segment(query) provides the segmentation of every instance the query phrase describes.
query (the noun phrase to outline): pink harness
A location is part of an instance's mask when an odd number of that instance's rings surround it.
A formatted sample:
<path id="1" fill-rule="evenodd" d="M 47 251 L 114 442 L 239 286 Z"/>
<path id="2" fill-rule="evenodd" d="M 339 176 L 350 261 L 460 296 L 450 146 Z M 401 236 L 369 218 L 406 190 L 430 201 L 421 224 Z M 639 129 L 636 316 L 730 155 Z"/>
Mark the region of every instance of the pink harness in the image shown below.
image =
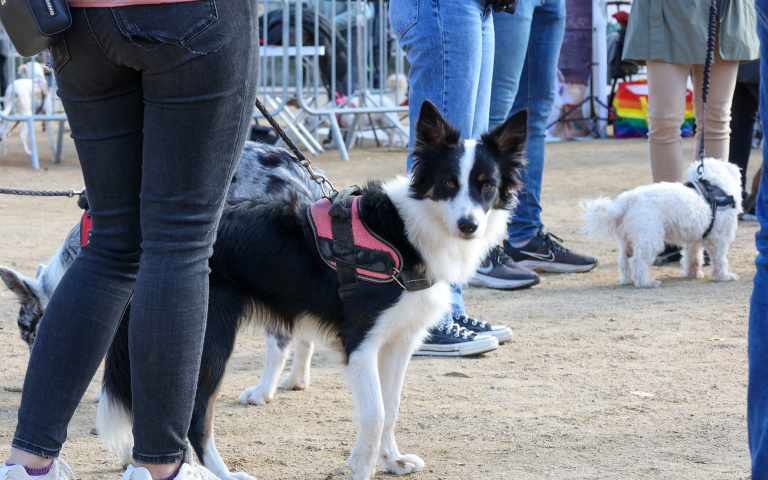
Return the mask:
<path id="1" fill-rule="evenodd" d="M 360 217 L 359 212 L 362 197 L 355 185 L 344 189 L 331 200 L 327 198 L 320 199 L 308 208 L 308 214 L 319 253 L 325 263 L 337 273 L 339 280 L 339 292 L 342 299 L 352 294 L 359 280 L 375 283 L 387 283 L 395 281 L 404 289 L 410 291 L 428 288 L 433 284 L 424 273 L 404 268 L 402 257 L 395 247 L 370 230 Z"/>

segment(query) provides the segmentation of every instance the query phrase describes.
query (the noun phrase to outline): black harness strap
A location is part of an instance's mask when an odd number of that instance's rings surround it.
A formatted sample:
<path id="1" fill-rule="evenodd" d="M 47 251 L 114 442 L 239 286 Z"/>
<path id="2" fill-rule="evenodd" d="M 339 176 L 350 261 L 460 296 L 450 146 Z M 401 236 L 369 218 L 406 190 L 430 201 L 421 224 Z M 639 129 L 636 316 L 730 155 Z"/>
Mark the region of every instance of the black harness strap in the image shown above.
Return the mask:
<path id="1" fill-rule="evenodd" d="M 354 253 L 355 247 L 351 221 L 352 215 L 352 203 L 356 196 L 360 194 L 359 186 L 353 185 L 344 188 L 331 198 L 332 204 L 329 211 L 333 241 L 336 248 L 344 250 L 353 254 L 343 255 L 347 261 L 336 264 L 340 298 L 343 300 L 353 294 L 359 283 Z"/>
<path id="2" fill-rule="evenodd" d="M 712 184 L 705 179 L 701 178 L 696 182 L 686 182 L 685 185 L 700 194 L 706 202 L 710 204 L 711 210 L 711 221 L 702 238 L 706 238 L 713 228 L 718 208 L 723 208 L 728 207 L 735 208 L 735 201 L 733 195 L 726 195 L 722 189 Z"/>

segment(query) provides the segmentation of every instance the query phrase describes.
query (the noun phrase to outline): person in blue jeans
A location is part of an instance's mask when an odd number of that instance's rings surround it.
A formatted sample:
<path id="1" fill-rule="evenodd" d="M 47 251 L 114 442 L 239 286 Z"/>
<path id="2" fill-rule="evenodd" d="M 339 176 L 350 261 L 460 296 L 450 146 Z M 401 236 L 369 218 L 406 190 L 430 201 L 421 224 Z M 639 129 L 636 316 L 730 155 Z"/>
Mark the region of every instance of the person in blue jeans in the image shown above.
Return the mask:
<path id="1" fill-rule="evenodd" d="M 73 24 L 50 51 L 60 97 L 67 115 L 87 190 L 92 224 L 89 240 L 61 280 L 46 309 L 30 357 L 9 460 L 0 469 L 0 480 L 73 480 L 74 474 L 59 456 L 71 418 L 108 349 L 130 299 L 129 344 L 133 406 L 133 464 L 127 467 L 123 480 L 182 479 L 216 479 L 211 472 L 190 460 L 187 438 L 195 396 L 207 316 L 209 263 L 226 194 L 244 145 L 255 102 L 258 66 L 257 7 L 252 0 L 202 0 L 176 3 L 106 7 L 71 8 Z"/>
<path id="2" fill-rule="evenodd" d="M 410 63 L 409 78 L 409 97 L 410 137 L 409 154 L 407 166 L 411 167 L 415 127 L 420 108 L 425 99 L 431 100 L 450 123 L 461 131 L 462 139 L 477 139 L 488 130 L 491 80 L 494 51 L 493 5 L 485 0 L 456 1 L 452 0 L 391 0 L 389 13 L 390 23 Z M 460 356 L 482 353 L 497 348 L 499 341 L 511 340 L 512 332 L 508 327 L 480 322 L 466 315 L 461 286 L 456 284 L 453 288 L 453 311 L 445 321 L 433 330 L 430 337 L 415 354 Z M 493 2 L 498 8 L 517 2 Z"/>
<path id="3" fill-rule="evenodd" d="M 752 480 L 768 480 L 768 175 L 762 175 L 755 208 L 760 227 L 756 235 L 756 245 L 758 252 L 756 260 L 756 270 L 750 308 L 748 340 L 749 374 L 747 413 L 748 434 L 752 463 Z M 757 12 L 757 28 L 760 41 L 760 77 L 759 112 L 764 132 L 768 130 L 768 83 L 764 80 L 768 78 L 768 0 L 756 0 L 755 5 Z M 768 157 L 768 143 L 763 142 L 763 160 Z"/>
<path id="4" fill-rule="evenodd" d="M 541 193 L 545 154 L 545 142 L 547 121 L 554 101 L 557 67 L 565 30 L 565 0 L 521 0 L 514 15 L 494 13 L 495 41 L 496 48 L 493 68 L 489 124 L 490 129 L 502 123 L 511 115 L 522 109 L 529 109 L 529 135 L 527 151 L 527 165 L 522 178 L 524 187 L 519 196 L 520 204 L 513 214 L 508 230 L 508 239 L 503 242 L 503 252 L 499 255 L 491 255 L 480 268 L 470 283 L 477 286 L 507 289 L 528 287 L 539 283 L 538 275 L 533 271 L 554 272 L 583 272 L 593 269 L 598 259 L 573 252 L 561 246 L 562 240 L 546 231 L 541 219 Z"/>

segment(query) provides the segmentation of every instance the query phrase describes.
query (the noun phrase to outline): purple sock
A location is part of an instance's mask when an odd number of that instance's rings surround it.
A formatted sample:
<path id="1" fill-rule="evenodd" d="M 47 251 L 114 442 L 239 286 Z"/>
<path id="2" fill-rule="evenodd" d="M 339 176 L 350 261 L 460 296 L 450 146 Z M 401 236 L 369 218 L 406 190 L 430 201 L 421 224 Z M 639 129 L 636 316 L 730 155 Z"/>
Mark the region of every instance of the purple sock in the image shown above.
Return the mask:
<path id="1" fill-rule="evenodd" d="M 162 479 L 156 479 L 159 480 L 174 480 L 177 476 L 180 470 L 181 466 L 177 470 L 177 471 L 170 476 Z"/>
<path id="2" fill-rule="evenodd" d="M 39 468 L 35 468 L 25 467 L 24 468 L 27 474 L 32 477 L 37 476 L 37 477 L 46 475 L 51 470 L 52 466 L 52 462 L 48 466 Z M 5 466 L 14 466 L 15 464 L 6 461 Z"/>

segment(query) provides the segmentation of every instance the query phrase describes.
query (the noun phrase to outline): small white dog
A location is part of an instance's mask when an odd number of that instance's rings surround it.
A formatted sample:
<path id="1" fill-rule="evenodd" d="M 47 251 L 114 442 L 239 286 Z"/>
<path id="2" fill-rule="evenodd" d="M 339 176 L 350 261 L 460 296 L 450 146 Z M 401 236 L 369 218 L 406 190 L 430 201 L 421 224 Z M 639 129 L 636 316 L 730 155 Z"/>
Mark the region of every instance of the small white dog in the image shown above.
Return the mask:
<path id="1" fill-rule="evenodd" d="M 390 112 L 386 113 L 359 114 L 359 127 L 366 130 L 372 126 L 386 133 L 388 140 L 386 146 L 406 146 L 409 138 L 398 128 L 400 124 L 397 113 Z M 408 84 L 407 77 L 402 74 L 393 74 L 388 77 L 385 93 L 366 96 L 365 107 L 395 107 L 407 98 L 408 90 Z M 340 115 L 338 120 L 340 128 L 351 128 L 355 115 L 350 113 Z M 351 97 L 348 105 L 352 108 L 359 107 L 359 97 L 356 95 Z"/>
<path id="2" fill-rule="evenodd" d="M 586 224 L 584 231 L 595 238 L 615 237 L 619 244 L 618 268 L 622 285 L 633 283 L 637 288 L 658 287 L 662 282 L 650 278 L 650 268 L 656 256 L 664 249 L 664 242 L 682 247 L 682 263 L 684 275 L 690 278 L 702 278 L 703 248 L 707 250 L 711 258 L 713 279 L 717 281 L 728 281 L 738 279 L 737 275 L 728 271 L 727 253 L 731 242 L 735 237 L 739 214 L 742 210 L 740 171 L 735 165 L 718 159 L 705 158 L 702 179 L 721 189 L 720 196 L 732 196 L 732 204 L 714 208 L 697 189 L 678 183 L 662 182 L 638 187 L 620 194 L 615 201 L 604 197 L 581 203 Z M 693 186 L 699 180 L 698 169 L 701 162 L 696 161 L 687 170 L 686 179 Z"/>
<path id="3" fill-rule="evenodd" d="M 2 115 L 7 116 L 11 115 L 22 116 L 29 116 L 35 114 L 53 115 L 54 111 L 53 106 L 53 94 L 49 89 L 45 74 L 50 71 L 50 67 L 32 61 L 19 66 L 17 72 L 19 77 L 8 85 L 4 94 Z M 25 153 L 31 155 L 29 144 L 29 127 L 28 122 L 22 121 L 20 136 Z M 12 126 L 11 122 L 4 120 L 0 132 L 3 144 L 3 152 L 5 152 L 5 138 L 10 135 Z M 55 142 L 52 120 L 46 123 L 51 148 L 55 153 Z"/>

